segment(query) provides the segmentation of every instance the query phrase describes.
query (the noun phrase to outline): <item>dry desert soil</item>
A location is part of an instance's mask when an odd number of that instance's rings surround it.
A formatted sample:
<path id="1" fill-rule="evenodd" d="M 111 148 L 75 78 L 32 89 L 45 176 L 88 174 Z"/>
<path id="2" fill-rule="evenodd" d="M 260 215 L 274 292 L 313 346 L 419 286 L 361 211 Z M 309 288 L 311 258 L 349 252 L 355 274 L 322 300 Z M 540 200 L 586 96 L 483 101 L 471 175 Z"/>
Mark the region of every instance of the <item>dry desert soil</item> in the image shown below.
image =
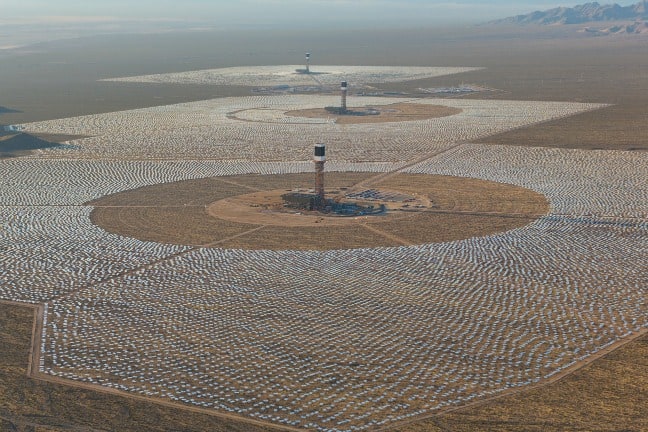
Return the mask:
<path id="1" fill-rule="evenodd" d="M 351 114 L 343 115 L 332 114 L 325 109 L 315 109 L 291 111 L 287 111 L 285 115 L 312 118 L 328 118 L 338 124 L 384 123 L 395 122 L 423 120 L 448 116 L 460 113 L 460 109 L 439 105 L 426 105 L 401 103 L 377 107 L 349 107 L 348 110 Z M 352 115 L 365 112 L 370 108 L 372 108 L 378 113 L 374 115 Z"/>
<path id="2" fill-rule="evenodd" d="M 94 207 L 91 217 L 92 222 L 110 232 L 149 241 L 196 246 L 217 245 L 221 247 L 239 249 L 269 249 L 318 250 L 407 245 L 456 240 L 502 232 L 526 225 L 550 210 L 543 195 L 524 188 L 482 180 L 440 176 L 398 174 L 389 178 L 361 173 L 327 173 L 326 178 L 328 187 L 353 189 L 360 181 L 363 189 L 374 188 L 431 198 L 430 208 L 390 211 L 385 215 L 354 217 L 310 216 L 306 214 L 284 214 L 279 224 L 277 218 L 280 214 L 263 209 L 264 202 L 251 203 L 245 216 L 235 214 L 229 201 L 219 217 L 208 209 L 215 204 L 256 191 L 289 191 L 293 188 L 307 188 L 313 184 L 313 174 L 299 174 L 266 176 L 252 175 L 193 180 L 145 187 L 108 196 L 88 203 Z M 323 231 L 329 224 L 335 224 L 335 230 Z"/>

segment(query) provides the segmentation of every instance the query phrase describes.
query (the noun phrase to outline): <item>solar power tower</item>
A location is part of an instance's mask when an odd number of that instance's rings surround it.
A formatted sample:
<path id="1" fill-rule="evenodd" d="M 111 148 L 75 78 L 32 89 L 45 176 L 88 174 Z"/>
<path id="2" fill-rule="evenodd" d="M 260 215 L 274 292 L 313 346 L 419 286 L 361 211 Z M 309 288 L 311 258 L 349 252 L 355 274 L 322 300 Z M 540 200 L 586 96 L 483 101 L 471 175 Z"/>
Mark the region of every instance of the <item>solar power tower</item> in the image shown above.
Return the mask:
<path id="1" fill-rule="evenodd" d="M 325 151 L 325 144 L 316 144 L 314 150 L 314 159 L 316 171 L 315 188 L 315 208 L 318 210 L 322 210 L 325 202 L 324 183 L 324 165 L 326 160 Z"/>

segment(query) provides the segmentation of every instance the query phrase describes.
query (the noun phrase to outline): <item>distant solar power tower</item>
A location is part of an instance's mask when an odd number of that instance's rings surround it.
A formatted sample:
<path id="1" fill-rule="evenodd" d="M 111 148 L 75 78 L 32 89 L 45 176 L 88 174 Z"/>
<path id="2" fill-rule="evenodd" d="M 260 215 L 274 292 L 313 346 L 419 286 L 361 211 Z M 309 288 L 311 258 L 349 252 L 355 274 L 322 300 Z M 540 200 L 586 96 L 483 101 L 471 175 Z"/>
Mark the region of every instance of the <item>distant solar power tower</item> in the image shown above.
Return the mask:
<path id="1" fill-rule="evenodd" d="M 347 111 L 347 99 L 348 85 L 346 81 L 342 81 L 341 84 L 341 102 L 340 113 L 344 115 Z"/>
<path id="2" fill-rule="evenodd" d="M 311 54 L 312 53 L 308 52 L 306 53 L 305 54 L 306 60 L 306 64 L 305 71 L 306 73 L 310 73 L 310 69 L 309 68 L 310 64 L 310 60 Z"/>

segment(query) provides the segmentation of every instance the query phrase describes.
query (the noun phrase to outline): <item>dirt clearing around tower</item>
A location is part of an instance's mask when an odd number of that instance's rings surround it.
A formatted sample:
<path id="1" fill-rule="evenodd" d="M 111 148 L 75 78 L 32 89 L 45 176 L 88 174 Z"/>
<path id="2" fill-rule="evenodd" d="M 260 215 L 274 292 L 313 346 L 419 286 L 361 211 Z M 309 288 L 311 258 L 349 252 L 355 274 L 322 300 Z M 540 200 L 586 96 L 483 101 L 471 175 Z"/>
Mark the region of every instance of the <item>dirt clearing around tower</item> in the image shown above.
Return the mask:
<path id="1" fill-rule="evenodd" d="M 252 249 L 342 249 L 364 247 L 407 245 L 461 239 L 504 231 L 526 225 L 548 211 L 548 203 L 542 195 L 530 190 L 510 185 L 474 179 L 439 176 L 401 174 L 375 183 L 372 187 L 403 192 L 428 199 L 432 205 L 424 209 L 413 208 L 390 212 L 384 215 L 359 217 L 335 217 L 324 214 L 274 213 L 268 209 L 269 202 L 248 200 L 236 206 L 230 203 L 213 212 L 207 208 L 213 203 L 251 193 L 250 189 L 265 191 L 310 187 L 313 177 L 310 173 L 273 176 L 241 176 L 196 180 L 146 187 L 116 194 L 87 203 L 95 207 L 90 219 L 97 225 L 111 232 L 150 241 L 188 245 L 206 245 L 216 243 L 221 247 Z M 327 186 L 350 189 L 359 182 L 371 178 L 369 173 L 328 173 Z M 325 229 L 333 223 L 335 229 Z M 254 228 L 268 224 L 258 231 Z M 244 219 L 239 213 L 245 210 Z"/>

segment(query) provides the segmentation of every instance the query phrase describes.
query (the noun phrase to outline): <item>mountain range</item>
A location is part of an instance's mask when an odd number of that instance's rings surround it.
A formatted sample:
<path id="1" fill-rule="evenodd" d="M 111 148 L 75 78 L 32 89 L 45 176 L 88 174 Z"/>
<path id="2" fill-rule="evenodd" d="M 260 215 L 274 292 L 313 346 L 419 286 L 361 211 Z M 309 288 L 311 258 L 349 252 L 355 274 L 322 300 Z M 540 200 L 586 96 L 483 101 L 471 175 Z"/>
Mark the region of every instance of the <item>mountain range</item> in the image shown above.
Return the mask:
<path id="1" fill-rule="evenodd" d="M 537 11 L 524 15 L 520 15 L 506 18 L 491 22 L 494 24 L 538 24 L 545 25 L 568 24 L 578 24 L 594 22 L 615 21 L 641 21 L 648 20 L 648 0 L 643 0 L 636 4 L 628 6 L 621 6 L 617 4 L 610 4 L 602 5 L 596 2 L 588 3 L 572 7 L 560 7 L 551 9 L 544 11 Z"/>

